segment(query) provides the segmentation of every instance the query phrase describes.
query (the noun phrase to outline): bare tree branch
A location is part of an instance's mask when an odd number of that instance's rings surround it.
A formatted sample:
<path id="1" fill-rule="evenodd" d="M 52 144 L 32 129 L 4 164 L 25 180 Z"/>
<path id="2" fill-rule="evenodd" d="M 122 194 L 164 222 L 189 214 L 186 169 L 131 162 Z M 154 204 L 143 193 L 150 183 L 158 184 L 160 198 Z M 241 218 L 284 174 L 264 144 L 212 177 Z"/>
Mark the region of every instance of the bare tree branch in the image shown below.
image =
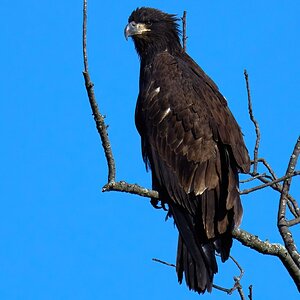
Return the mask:
<path id="1" fill-rule="evenodd" d="M 249 287 L 249 295 L 248 296 L 249 300 L 253 300 L 252 296 L 253 294 L 253 287 L 251 284 Z"/>
<path id="2" fill-rule="evenodd" d="M 248 194 L 255 191 L 271 186 L 277 183 L 288 179 L 294 176 L 300 175 L 300 171 L 293 171 L 295 172 L 286 175 L 280 178 L 264 184 L 240 191 L 240 193 L 241 195 L 246 194 Z"/>
<path id="3" fill-rule="evenodd" d="M 166 265 L 172 267 L 176 268 L 176 265 L 166 262 L 156 258 L 152 258 L 153 261 Z"/>
<path id="4" fill-rule="evenodd" d="M 260 253 L 269 255 L 276 256 L 280 259 L 283 264 L 288 271 L 291 277 L 295 283 L 300 293 L 300 269 L 295 263 L 285 247 L 280 244 L 273 244 L 267 241 L 264 242 L 259 239 L 259 237 L 249 233 L 242 229 L 236 228 L 233 232 L 233 237 L 243 244 L 243 245 L 255 250 Z"/>
<path id="5" fill-rule="evenodd" d="M 275 190 L 282 193 L 282 188 L 280 184 L 277 183 L 283 180 L 277 180 L 277 176 L 271 167 L 264 158 L 258 158 L 258 151 L 260 140 L 260 131 L 258 123 L 255 119 L 253 113 L 251 96 L 250 91 L 249 79 L 248 75 L 247 70 L 244 70 L 244 74 L 246 82 L 247 93 L 248 97 L 248 109 L 251 121 L 255 124 L 256 138 L 256 142 L 254 150 L 254 161 L 252 161 L 254 170 L 250 174 L 253 178 L 258 179 L 265 183 L 264 185 L 257 186 L 253 188 L 242 191 L 241 194 L 247 194 L 254 191 L 270 186 Z M 296 200 L 288 193 L 286 195 L 287 200 L 287 204 L 291 212 L 294 216 L 296 221 L 300 216 L 300 209 L 298 205 Z M 262 162 L 269 172 L 273 180 L 271 182 L 266 179 L 267 176 L 263 176 L 257 173 L 258 162 Z M 289 222 L 290 226 L 298 224 L 299 223 L 293 220 Z M 242 183 L 251 181 L 250 178 L 242 182 Z M 296 171 L 293 176 L 299 175 L 298 172 L 300 171 Z M 283 178 L 286 179 L 289 177 Z"/>
<path id="6" fill-rule="evenodd" d="M 266 168 L 270 174 L 270 176 L 266 175 L 264 176 L 265 172 L 264 174 L 250 173 L 249 174 L 253 179 L 257 179 L 261 181 L 266 184 L 270 183 L 269 179 L 274 180 L 278 179 L 274 171 L 268 162 L 263 158 L 258 158 L 258 162 L 261 162 Z M 288 200 L 287 204 L 290 210 L 294 217 L 296 218 L 300 217 L 300 209 L 298 205 L 296 200 L 288 193 L 286 196 Z M 276 191 L 280 193 L 282 192 L 282 186 L 278 183 L 274 183 L 273 181 L 273 183 L 270 187 Z M 250 178 L 243 181 L 240 181 L 240 183 L 243 183 L 251 181 L 251 178 Z M 254 164 L 254 161 L 250 162 Z"/>
<path id="7" fill-rule="evenodd" d="M 258 174 L 254 175 L 253 173 L 253 176 L 248 178 L 244 180 L 241 180 L 239 181 L 241 184 L 253 181 L 253 180 L 263 177 L 263 178 L 266 177 L 266 173 L 262 173 L 264 174 Z M 250 175 L 252 175 L 251 173 Z"/>
<path id="8" fill-rule="evenodd" d="M 288 201 L 287 203 L 290 210 L 294 217 L 300 217 L 300 210 L 298 206 L 297 201 L 289 194 L 285 195 L 287 196 Z M 270 174 L 272 179 L 275 180 L 278 178 L 269 163 L 264 158 L 260 158 L 259 157 L 258 162 L 264 163 L 263 164 L 267 169 Z M 282 186 L 279 184 L 275 184 L 271 186 L 273 189 L 281 193 L 282 189 Z M 259 179 L 265 183 L 269 182 L 265 180 L 264 180 L 262 175 L 257 177 Z M 250 175 L 254 176 L 251 174 L 250 174 Z"/>
<path id="9" fill-rule="evenodd" d="M 300 216 L 300 210 L 296 200 L 289 194 L 286 195 L 286 196 L 288 200 L 288 203 L 287 203 L 291 212 L 294 216 L 296 218 Z M 279 183 L 275 183 L 270 186 L 273 190 L 274 190 L 280 193 L 282 192 L 282 187 Z M 266 184 L 271 182 L 263 177 L 257 177 L 257 179 Z M 254 174 L 250 174 L 251 176 Z"/>
<path id="10" fill-rule="evenodd" d="M 238 262 L 234 257 L 230 255 L 231 256 L 229 256 L 232 261 L 233 261 L 240 271 L 240 275 L 236 277 L 238 280 L 241 280 L 245 272 L 244 270 Z"/>
<path id="11" fill-rule="evenodd" d="M 131 184 L 124 181 L 119 181 L 121 182 L 111 182 L 105 185 L 102 189 L 103 192 L 109 191 L 113 191 L 124 192 L 137 195 L 144 197 L 159 199 L 159 195 L 158 192 L 153 190 L 142 187 L 137 184 Z"/>
<path id="12" fill-rule="evenodd" d="M 258 152 L 260 141 L 260 130 L 259 125 L 255 118 L 254 118 L 252 106 L 252 102 L 251 98 L 249 80 L 247 71 L 245 68 L 244 73 L 244 75 L 246 83 L 246 86 L 248 98 L 248 109 L 251 121 L 252 121 L 255 127 L 256 137 L 256 141 L 254 151 L 254 156 L 253 173 L 256 174 L 257 172 L 258 156 Z"/>
<path id="13" fill-rule="evenodd" d="M 83 28 L 82 35 L 83 51 L 84 69 L 85 72 L 88 72 L 88 65 L 87 48 L 87 1 L 84 0 L 83 3 Z"/>
<path id="14" fill-rule="evenodd" d="M 263 164 L 267 169 L 271 175 L 273 179 L 277 179 L 277 177 L 274 171 L 267 161 L 263 158 L 259 158 L 258 157 L 257 162 L 262 162 Z"/>
<path id="15" fill-rule="evenodd" d="M 99 111 L 94 91 L 94 85 L 91 80 L 88 70 L 87 42 L 87 0 L 83 0 L 83 47 L 84 69 L 83 74 L 86 88 L 90 104 L 96 125 L 96 127 L 101 139 L 104 152 L 106 157 L 108 168 L 108 182 L 110 183 L 115 181 L 116 171 L 114 159 L 111 148 L 111 145 L 109 140 L 107 131 L 107 127 L 105 123 L 104 117 Z"/>
<path id="16" fill-rule="evenodd" d="M 296 248 L 292 233 L 289 229 L 288 224 L 286 218 L 286 208 L 287 200 L 286 195 L 289 191 L 292 179 L 291 177 L 285 179 L 283 185 L 283 189 L 281 194 L 278 212 L 278 218 L 277 225 L 280 233 L 287 249 L 293 260 L 296 265 L 300 268 L 300 255 Z M 300 153 L 300 136 L 299 136 L 296 143 L 288 165 L 286 173 L 287 176 L 293 174 L 296 166 L 298 157 Z"/>
<path id="17" fill-rule="evenodd" d="M 181 18 L 182 20 L 182 43 L 184 52 L 186 52 L 186 43 L 187 39 L 186 30 L 186 17 L 187 13 L 185 10 L 183 13 L 183 17 Z"/>

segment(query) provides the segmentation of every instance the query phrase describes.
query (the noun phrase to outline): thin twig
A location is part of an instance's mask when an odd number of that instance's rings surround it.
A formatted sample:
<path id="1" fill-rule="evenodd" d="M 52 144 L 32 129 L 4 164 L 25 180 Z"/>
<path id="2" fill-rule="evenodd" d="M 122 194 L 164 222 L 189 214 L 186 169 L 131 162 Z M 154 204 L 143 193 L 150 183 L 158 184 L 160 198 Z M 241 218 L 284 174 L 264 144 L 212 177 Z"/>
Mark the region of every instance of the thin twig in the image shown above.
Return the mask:
<path id="1" fill-rule="evenodd" d="M 226 294 L 231 295 L 232 293 L 232 288 L 225 288 L 215 284 L 213 284 L 212 287 L 223 292 L 228 293 Z"/>
<path id="2" fill-rule="evenodd" d="M 300 215 L 300 210 L 296 200 L 289 194 L 286 195 L 286 196 L 288 200 L 288 203 L 287 203 L 291 212 L 295 218 L 299 217 Z M 273 184 L 269 186 L 274 190 L 280 193 L 282 192 L 282 185 L 278 183 L 273 183 Z M 257 179 L 266 184 L 271 182 L 263 177 L 258 177 Z M 254 176 L 254 174 L 253 173 L 249 173 L 249 175 Z"/>
<path id="3" fill-rule="evenodd" d="M 87 1 L 85 0 L 83 2 L 83 32 L 82 30 L 83 37 L 82 35 L 83 50 L 84 68 L 85 72 L 88 72 L 88 66 L 87 49 Z"/>
<path id="4" fill-rule="evenodd" d="M 251 284 L 249 287 L 249 295 L 248 296 L 249 300 L 253 300 L 253 297 L 252 299 L 253 296 L 252 297 L 253 294 L 253 287 Z"/>
<path id="5" fill-rule="evenodd" d="M 282 177 L 267 183 L 258 186 L 252 187 L 254 188 L 245 189 L 241 191 L 240 192 L 241 195 L 246 194 L 248 194 L 261 189 L 271 186 L 277 183 L 285 180 L 295 176 L 300 175 L 300 171 L 293 171 L 295 172 L 286 175 Z"/>
<path id="6" fill-rule="evenodd" d="M 271 176 L 265 175 L 265 173 L 263 174 L 256 174 L 252 172 L 248 173 L 248 175 L 253 176 L 245 180 L 241 180 L 240 183 L 246 183 L 251 181 L 257 179 L 264 183 L 265 184 L 269 184 L 271 181 L 273 184 L 269 186 L 274 190 L 280 193 L 282 192 L 282 186 L 278 183 L 274 183 L 274 180 L 278 179 L 275 173 L 272 169 L 271 167 L 264 158 L 260 158 L 259 157 L 258 162 L 262 162 L 268 170 L 270 172 Z M 287 204 L 292 215 L 296 218 L 300 217 L 300 209 L 296 200 L 289 194 L 286 195 L 286 196 L 288 200 Z"/>
<path id="7" fill-rule="evenodd" d="M 270 165 L 266 160 L 267 159 L 262 158 L 258 158 L 257 161 L 258 162 L 262 162 L 263 164 L 267 169 L 273 178 L 273 179 L 277 179 L 277 177 L 274 171 Z"/>
<path id="8" fill-rule="evenodd" d="M 242 184 L 250 182 L 254 180 L 262 177 L 266 177 L 266 173 L 262 173 L 264 174 L 259 174 L 253 175 L 253 177 L 248 178 L 244 180 L 241 180 L 238 182 Z"/>
<path id="9" fill-rule="evenodd" d="M 236 277 L 239 281 L 241 280 L 243 276 L 245 271 L 243 269 L 236 259 L 232 256 L 231 255 L 229 256 L 232 261 L 233 261 L 240 271 L 240 275 L 237 277 Z"/>
<path id="10" fill-rule="evenodd" d="M 291 211 L 294 215 L 296 217 L 300 216 L 300 210 L 296 201 L 289 193 L 287 196 L 287 197 L 289 201 L 288 204 Z M 272 176 L 272 180 L 274 180 L 278 178 L 270 165 L 266 160 L 265 158 L 258 158 L 258 162 L 261 162 L 267 169 L 271 175 Z M 273 189 L 281 193 L 282 191 L 282 186 L 279 184 L 273 184 L 275 185 L 271 186 Z M 269 182 L 263 179 L 265 178 L 261 177 L 256 177 L 260 180 L 265 183 Z M 252 175 L 250 172 L 250 175 L 255 176 L 255 174 Z M 291 204 L 293 207 L 292 209 L 290 206 Z"/>
<path id="11" fill-rule="evenodd" d="M 286 195 L 289 191 L 292 179 L 291 177 L 285 179 L 283 184 L 283 188 L 280 199 L 278 213 L 278 219 L 277 224 L 279 231 L 287 249 L 293 260 L 296 265 L 300 268 L 300 255 L 297 250 L 291 231 L 289 229 L 286 218 L 286 208 L 287 200 Z M 300 153 L 300 136 L 299 136 L 293 150 L 286 172 L 286 176 L 293 174 L 296 166 L 298 157 Z"/>
<path id="12" fill-rule="evenodd" d="M 177 267 L 175 265 L 161 260 L 156 258 L 152 258 L 153 261 L 166 265 L 172 267 Z"/>
<path id="13" fill-rule="evenodd" d="M 181 18 L 182 20 L 182 29 L 183 27 L 182 34 L 182 43 L 184 52 L 186 52 L 186 43 L 187 39 L 186 30 L 186 17 L 187 13 L 185 10 L 183 13 L 183 17 Z"/>
<path id="14" fill-rule="evenodd" d="M 104 116 L 100 112 L 97 103 L 92 82 L 88 71 L 88 67 L 87 44 L 87 0 L 83 0 L 83 49 L 84 69 L 83 74 L 85 82 L 85 85 L 87 92 L 90 104 L 96 125 L 96 127 L 101 139 L 104 152 L 106 157 L 108 168 L 108 182 L 115 182 L 116 172 L 115 164 L 110 142 L 108 137 L 107 128 L 104 120 Z"/>
<path id="15" fill-rule="evenodd" d="M 254 117 L 253 113 L 251 96 L 250 91 L 249 79 L 248 74 L 246 68 L 244 71 L 244 75 L 246 83 L 246 86 L 248 98 L 248 109 L 251 121 L 252 121 L 255 127 L 256 137 L 256 141 L 254 151 L 254 156 L 253 173 L 257 174 L 258 157 L 258 153 L 260 141 L 260 130 L 259 125 L 255 118 Z"/>

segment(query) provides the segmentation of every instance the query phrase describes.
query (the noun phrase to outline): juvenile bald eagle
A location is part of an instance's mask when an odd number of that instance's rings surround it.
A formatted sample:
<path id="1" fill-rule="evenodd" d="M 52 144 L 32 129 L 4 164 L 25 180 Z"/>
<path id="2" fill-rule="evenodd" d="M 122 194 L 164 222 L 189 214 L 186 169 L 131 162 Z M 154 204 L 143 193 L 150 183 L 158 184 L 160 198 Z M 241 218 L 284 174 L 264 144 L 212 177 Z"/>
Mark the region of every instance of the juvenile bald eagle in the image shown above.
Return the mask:
<path id="1" fill-rule="evenodd" d="M 145 164 L 151 168 L 153 189 L 158 191 L 162 207 L 167 204 L 169 216 L 173 217 L 179 232 L 176 267 L 179 282 L 181 283 L 184 275 L 188 288 L 200 293 L 211 291 L 214 274 L 218 271 L 215 252 L 220 253 L 223 262 L 228 259 L 232 241 L 232 229 L 239 225 L 242 217 L 242 207 L 238 190 L 238 172 L 249 173 L 250 161 L 240 128 L 229 109 L 226 101 L 215 84 L 182 48 L 179 37 L 180 33 L 175 15 L 165 13 L 156 9 L 142 7 L 133 11 L 129 18 L 125 31 L 126 38 L 132 37 L 137 52 L 140 58 L 140 68 L 139 91 L 135 115 L 136 126 L 141 137 L 142 153 Z M 152 198 L 151 203 L 157 208 L 158 201 Z"/>

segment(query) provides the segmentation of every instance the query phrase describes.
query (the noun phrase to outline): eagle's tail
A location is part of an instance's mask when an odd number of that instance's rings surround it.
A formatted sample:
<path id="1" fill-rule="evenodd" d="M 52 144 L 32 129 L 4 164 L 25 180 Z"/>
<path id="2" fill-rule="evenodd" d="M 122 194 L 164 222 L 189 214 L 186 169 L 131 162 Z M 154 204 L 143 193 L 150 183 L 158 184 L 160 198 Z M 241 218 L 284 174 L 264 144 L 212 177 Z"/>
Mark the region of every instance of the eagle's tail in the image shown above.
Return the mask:
<path id="1" fill-rule="evenodd" d="M 210 293 L 212 289 L 213 276 L 217 271 L 217 265 L 215 261 L 214 261 L 213 266 L 208 264 L 207 259 L 211 260 L 215 260 L 214 252 L 209 244 L 203 249 L 198 251 L 198 258 L 196 262 L 193 257 L 187 248 L 187 247 L 180 234 L 179 233 L 177 256 L 176 265 L 176 269 L 178 277 L 178 282 L 182 283 L 184 272 L 186 283 L 189 289 L 193 290 L 199 293 L 204 293 L 207 289 Z"/>
<path id="2" fill-rule="evenodd" d="M 199 231 L 196 235 L 195 227 L 192 222 L 192 217 L 188 213 L 183 211 L 181 207 L 176 206 L 172 206 L 170 210 L 179 231 L 179 236 L 177 253 L 176 268 L 179 283 L 181 283 L 183 279 L 183 273 L 184 273 L 187 286 L 191 289 L 199 293 L 204 293 L 206 290 L 210 292 L 212 289 L 213 276 L 218 270 L 215 254 L 215 248 L 212 241 L 208 241 L 204 244 L 199 241 Z"/>

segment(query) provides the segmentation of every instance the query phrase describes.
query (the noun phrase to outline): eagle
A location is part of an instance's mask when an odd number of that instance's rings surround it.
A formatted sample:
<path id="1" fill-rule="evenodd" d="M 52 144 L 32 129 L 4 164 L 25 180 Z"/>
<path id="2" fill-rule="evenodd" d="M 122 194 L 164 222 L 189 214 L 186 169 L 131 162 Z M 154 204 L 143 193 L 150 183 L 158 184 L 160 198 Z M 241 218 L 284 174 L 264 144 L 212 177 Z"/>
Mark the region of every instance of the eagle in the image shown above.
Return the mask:
<path id="1" fill-rule="evenodd" d="M 153 8 L 141 7 L 133 11 L 129 17 L 124 33 L 126 38 L 131 37 L 140 60 L 139 92 L 135 112 L 135 123 L 141 138 L 142 156 L 147 168 L 151 168 L 152 178 L 152 188 L 159 192 L 159 200 L 151 199 L 152 205 L 157 208 L 164 208 L 168 210 L 167 216 L 173 218 L 179 233 L 176 264 L 176 270 L 179 283 L 185 278 L 188 288 L 201 294 L 207 291 L 211 293 L 214 275 L 218 270 L 216 254 L 220 255 L 222 262 L 226 261 L 229 257 L 232 244 L 232 231 L 241 221 L 243 211 L 240 199 L 238 173 L 248 173 L 250 166 L 250 161 L 240 128 L 228 107 L 227 102 L 213 81 L 184 50 L 180 42 L 179 18 L 173 14 L 169 14 Z"/>

